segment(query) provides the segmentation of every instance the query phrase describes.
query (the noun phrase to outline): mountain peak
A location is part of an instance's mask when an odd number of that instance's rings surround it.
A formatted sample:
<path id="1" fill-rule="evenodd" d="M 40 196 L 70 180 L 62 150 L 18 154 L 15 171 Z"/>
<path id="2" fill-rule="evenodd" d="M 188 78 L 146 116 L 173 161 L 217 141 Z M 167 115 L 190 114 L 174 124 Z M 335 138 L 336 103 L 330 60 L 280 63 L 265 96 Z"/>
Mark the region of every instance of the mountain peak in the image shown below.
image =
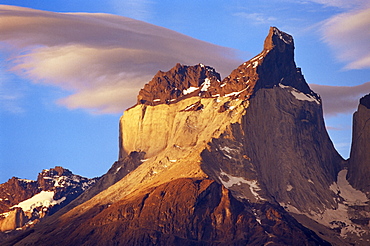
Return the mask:
<path id="1" fill-rule="evenodd" d="M 368 94 L 366 95 L 360 99 L 360 104 L 364 106 L 369 109 L 370 109 L 370 94 Z"/>
<path id="2" fill-rule="evenodd" d="M 242 64 L 221 81 L 220 74 L 216 72 L 214 68 L 201 64 L 202 63 L 192 66 L 188 66 L 177 63 L 173 68 L 166 72 L 160 71 L 139 92 L 137 104 L 142 104 L 154 106 L 161 104 L 171 104 L 190 97 L 210 98 L 225 97 L 233 96 L 234 98 L 247 99 L 254 95 L 260 88 L 271 88 L 280 84 L 293 87 L 299 91 L 319 99 L 317 95 L 311 91 L 302 74 L 300 68 L 297 68 L 294 59 L 294 44 L 293 37 L 275 27 L 271 27 L 264 43 L 264 47 L 261 53 Z"/>
<path id="3" fill-rule="evenodd" d="M 292 87 L 303 93 L 313 95 L 317 100 L 319 97 L 315 93 L 311 91 L 302 74 L 301 69 L 296 66 L 294 59 L 294 41 L 292 36 L 282 31 L 275 27 L 270 27 L 269 33 L 265 40 L 263 50 L 257 57 L 264 57 L 262 62 L 257 68 L 257 73 L 259 77 L 254 90 L 255 92 L 262 88 L 271 88 L 280 84 Z"/>
<path id="4" fill-rule="evenodd" d="M 173 68 L 166 72 L 160 71 L 155 75 L 151 81 L 144 86 L 144 88 L 140 90 L 138 97 L 138 104 L 154 105 L 163 104 L 169 104 L 174 103 L 182 99 L 193 96 L 210 97 L 211 95 L 210 87 L 217 88 L 221 79 L 220 74 L 216 72 L 214 68 L 200 64 L 192 66 L 183 65 L 178 62 Z"/>
<path id="5" fill-rule="evenodd" d="M 290 35 L 282 31 L 275 27 L 270 27 L 269 33 L 265 40 L 264 45 L 264 50 L 270 50 L 274 48 L 276 45 L 281 50 L 287 47 L 292 47 L 294 50 L 294 44 L 293 37 Z"/>

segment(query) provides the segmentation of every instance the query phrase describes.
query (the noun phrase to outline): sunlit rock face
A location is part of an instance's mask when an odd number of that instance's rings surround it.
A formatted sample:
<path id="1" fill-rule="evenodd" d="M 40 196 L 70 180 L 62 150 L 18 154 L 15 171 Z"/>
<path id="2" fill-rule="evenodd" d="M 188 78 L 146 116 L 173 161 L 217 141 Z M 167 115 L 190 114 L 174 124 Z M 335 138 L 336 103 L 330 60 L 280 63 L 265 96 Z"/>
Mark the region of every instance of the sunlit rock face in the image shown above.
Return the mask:
<path id="1" fill-rule="evenodd" d="M 14 239 L 7 244 L 32 245 L 56 244 L 62 241 L 64 245 L 121 245 L 331 245 L 345 245 L 366 243 L 368 225 L 363 221 L 354 221 L 356 206 L 365 206 L 369 199 L 360 191 L 356 190 L 347 182 L 343 159 L 335 150 L 325 129 L 320 97 L 309 88 L 301 72 L 294 63 L 294 42 L 290 35 L 272 27 L 264 43 L 263 52 L 242 64 L 222 80 L 214 68 L 201 64 L 190 66 L 178 64 L 167 72 L 158 72 L 139 93 L 137 104 L 126 110 L 120 120 L 119 145 L 119 159 L 105 175 L 90 189 L 62 210 L 47 218 L 33 231 Z"/>
<path id="2" fill-rule="evenodd" d="M 121 158 L 134 151 L 145 153 L 144 160 L 154 158 L 156 163 L 163 163 L 152 170 L 157 174 L 181 162 L 183 166 L 199 169 L 199 171 L 225 185 L 230 177 L 240 177 L 240 183 L 230 183 L 229 187 L 237 196 L 253 200 L 263 199 L 278 202 L 288 201 L 293 205 L 305 211 L 314 210 L 322 210 L 326 207 L 335 208 L 334 193 L 327 188 L 335 181 L 342 160 L 335 150 L 327 134 L 322 115 L 321 100 L 317 94 L 311 91 L 294 61 L 294 43 L 291 36 L 275 28 L 271 28 L 261 53 L 238 67 L 231 74 L 221 81 L 214 69 L 204 65 L 186 66 L 178 64 L 167 72 L 159 72 L 139 93 L 137 105 L 126 111 L 121 119 Z M 325 187 L 315 186 L 315 182 Z M 188 154 L 192 153 L 193 157 L 189 159 Z"/>
<path id="3" fill-rule="evenodd" d="M 354 113 L 353 118 L 353 129 L 352 144 L 349 162 L 348 173 L 348 178 L 351 184 L 355 187 L 361 190 L 370 194 L 370 94 L 369 94 L 360 99 L 360 101 L 357 112 Z"/>
<path id="4" fill-rule="evenodd" d="M 267 244 L 276 245 L 327 245 L 327 243 L 295 221 L 282 209 L 267 203 L 254 205 L 239 201 L 232 196 L 229 190 L 211 179 L 180 178 L 161 185 L 136 192 L 131 196 L 121 200 L 105 208 L 92 208 L 85 212 L 85 216 L 91 218 L 84 223 L 65 224 L 62 220 L 59 225 L 58 234 L 47 234 L 37 240 L 38 244 L 57 244 L 65 239 L 66 245 L 98 245 L 102 242 L 106 245 L 263 245 Z"/>

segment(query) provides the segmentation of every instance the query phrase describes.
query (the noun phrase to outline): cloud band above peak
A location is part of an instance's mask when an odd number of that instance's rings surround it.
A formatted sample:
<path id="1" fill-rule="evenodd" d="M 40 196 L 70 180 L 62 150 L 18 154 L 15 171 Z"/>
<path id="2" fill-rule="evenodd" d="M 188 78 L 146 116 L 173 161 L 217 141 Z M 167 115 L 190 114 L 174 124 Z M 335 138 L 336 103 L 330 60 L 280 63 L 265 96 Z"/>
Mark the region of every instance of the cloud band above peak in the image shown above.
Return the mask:
<path id="1" fill-rule="evenodd" d="M 73 94 L 66 98 L 62 98 L 58 102 L 69 108 L 81 108 L 98 113 L 117 113 L 134 104 L 138 90 L 159 70 L 168 70 L 177 63 L 192 65 L 202 63 L 215 67 L 222 74 L 228 74 L 231 70 L 242 62 L 237 56 L 235 50 L 198 40 L 171 30 L 140 21 L 124 17 L 106 14 L 68 13 L 57 13 L 4 5 L 0 5 L 0 41 L 3 47 L 7 47 L 6 53 L 10 55 L 10 70 L 21 76 L 31 80 L 32 82 L 53 85 L 63 89 L 70 90 Z"/>

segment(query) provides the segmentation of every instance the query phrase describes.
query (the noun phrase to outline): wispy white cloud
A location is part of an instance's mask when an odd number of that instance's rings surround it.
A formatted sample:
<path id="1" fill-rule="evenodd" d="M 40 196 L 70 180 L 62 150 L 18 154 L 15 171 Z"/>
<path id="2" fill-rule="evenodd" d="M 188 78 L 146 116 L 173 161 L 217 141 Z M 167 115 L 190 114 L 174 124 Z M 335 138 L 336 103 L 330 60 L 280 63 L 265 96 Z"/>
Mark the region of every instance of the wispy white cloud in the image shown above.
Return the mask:
<path id="1" fill-rule="evenodd" d="M 335 116 L 339 114 L 348 114 L 352 113 L 356 110 L 359 103 L 359 99 L 366 94 L 370 93 L 370 82 L 368 82 L 363 84 L 355 86 L 330 86 L 326 85 L 310 84 L 310 87 L 322 97 L 323 103 L 324 114 L 329 117 Z"/>
<path id="2" fill-rule="evenodd" d="M 320 23 L 321 29 L 320 27 L 323 41 L 328 44 L 333 51 L 338 61 L 346 63 L 345 69 L 363 69 L 370 68 L 370 7 L 370 2 L 367 0 L 356 0 L 352 1 L 340 0 L 312 0 L 308 2 L 313 2 L 321 4 L 325 6 L 337 7 L 341 13 L 335 15 Z"/>
<path id="3" fill-rule="evenodd" d="M 266 24 L 273 23 L 277 20 L 275 17 L 269 16 L 264 15 L 266 14 L 260 13 L 254 13 L 242 12 L 238 12 L 233 15 L 235 16 L 240 17 L 252 22 L 252 23 L 257 24 Z"/>
<path id="4" fill-rule="evenodd" d="M 23 107 L 22 109 L 21 100 L 22 100 L 24 96 L 22 90 L 18 86 L 14 86 L 14 85 L 10 83 L 11 79 L 6 72 L 2 68 L 4 65 L 4 61 L 0 61 L 0 112 L 6 112 L 16 114 L 25 112 L 24 111 Z"/>
<path id="5" fill-rule="evenodd" d="M 3 111 L 15 114 L 22 113 L 24 112 L 24 110 L 19 103 L 19 100 L 24 96 L 16 92 L 12 92 L 4 90 L 1 87 L 0 89 L 0 112 Z"/>
<path id="6" fill-rule="evenodd" d="M 82 108 L 97 113 L 117 113 L 134 104 L 139 90 L 159 70 L 168 70 L 178 62 L 185 64 L 193 65 L 200 62 L 214 67 L 225 76 L 234 68 L 241 63 L 233 49 L 222 47 L 198 40 L 167 29 L 125 17 L 103 14 L 93 14 L 73 13 L 63 14 L 10 6 L 0 5 L 0 41 L 11 47 L 11 71 L 27 78 L 36 83 L 52 85 L 71 92 L 70 96 L 61 99 L 57 102 L 69 108 Z"/>
<path id="7" fill-rule="evenodd" d="M 124 0 L 126 1 L 118 0 L 110 0 L 110 4 L 112 5 L 115 10 L 116 14 L 122 15 L 125 16 L 136 19 L 141 20 L 147 21 L 151 19 L 153 13 L 152 8 L 153 4 L 154 6 L 154 1 L 144 0 Z"/>
<path id="8" fill-rule="evenodd" d="M 357 69 L 370 68 L 370 16 L 370 7 L 366 9 L 353 11 L 337 15 L 325 21 L 323 27 L 322 26 L 323 39 L 334 51 L 337 58 L 341 61 L 348 64 L 344 67 L 347 69 Z"/>

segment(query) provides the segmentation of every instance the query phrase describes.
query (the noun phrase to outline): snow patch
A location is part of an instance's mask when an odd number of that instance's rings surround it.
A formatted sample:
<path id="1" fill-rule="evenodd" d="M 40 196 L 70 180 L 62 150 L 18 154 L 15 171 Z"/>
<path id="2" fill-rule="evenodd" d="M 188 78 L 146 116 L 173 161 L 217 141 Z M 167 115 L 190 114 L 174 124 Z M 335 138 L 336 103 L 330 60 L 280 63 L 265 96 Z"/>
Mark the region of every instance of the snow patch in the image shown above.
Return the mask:
<path id="1" fill-rule="evenodd" d="M 287 44 L 291 44 L 292 43 L 292 39 L 291 36 L 286 35 L 285 38 L 283 36 L 281 32 L 275 29 L 274 32 L 274 34 L 278 36 L 279 38 L 279 39 L 283 40 L 283 42 Z"/>
<path id="2" fill-rule="evenodd" d="M 6 212 L 1 214 L 0 213 L 0 217 L 6 218 L 7 217 L 10 215 L 10 212 Z"/>
<path id="3" fill-rule="evenodd" d="M 257 193 L 257 192 L 261 190 L 261 189 L 258 185 L 258 181 L 256 180 L 247 180 L 242 177 L 236 177 L 226 173 L 221 169 L 220 170 L 220 175 L 219 179 L 223 185 L 227 188 L 229 188 L 235 185 L 248 184 L 251 192 L 255 197 L 256 199 L 261 200 L 267 200 L 263 198 Z M 223 181 L 225 180 L 221 177 L 223 176 L 224 178 L 226 175 L 228 181 Z"/>
<path id="4" fill-rule="evenodd" d="M 221 146 L 219 149 L 223 152 L 223 156 L 224 155 L 230 159 L 234 158 L 230 155 L 235 155 L 239 154 L 239 150 L 237 149 L 233 149 L 227 146 Z"/>
<path id="5" fill-rule="evenodd" d="M 199 89 L 198 87 L 189 87 L 188 89 L 184 89 L 183 92 L 184 96 L 185 95 L 189 94 Z"/>
<path id="6" fill-rule="evenodd" d="M 337 209 L 329 209 L 325 210 L 322 214 L 318 213 L 314 213 L 306 214 L 310 218 L 315 220 L 319 223 L 327 226 L 330 228 L 340 228 L 341 232 L 341 237 L 346 238 L 347 233 L 352 233 L 357 234 L 360 238 L 362 234 L 366 233 L 366 231 L 361 229 L 361 228 L 354 224 L 352 222 L 349 218 L 348 213 L 348 206 L 345 206 L 347 205 L 339 203 Z"/>
<path id="7" fill-rule="evenodd" d="M 236 151 L 235 150 L 227 146 L 224 146 L 219 148 L 223 151 L 225 151 L 229 153 Z"/>
<path id="8" fill-rule="evenodd" d="M 261 58 L 262 57 L 260 53 L 259 55 L 256 56 L 249 61 L 253 61 Z"/>
<path id="9" fill-rule="evenodd" d="M 116 175 L 122 167 L 118 167 L 115 172 Z"/>
<path id="10" fill-rule="evenodd" d="M 36 182 L 34 180 L 22 179 L 18 179 L 23 182 L 29 183 Z"/>
<path id="11" fill-rule="evenodd" d="M 195 104 L 192 104 L 186 107 L 183 111 L 189 111 L 198 106 L 200 105 L 197 103 L 193 103 Z"/>
<path id="12" fill-rule="evenodd" d="M 353 205 L 365 205 L 369 201 L 364 193 L 358 190 L 357 190 L 350 185 L 346 178 L 348 170 L 344 169 L 338 173 L 337 179 L 337 183 L 335 182 L 329 186 L 330 190 L 337 194 L 344 199 L 344 204 L 346 204 L 350 206 Z"/>
<path id="13" fill-rule="evenodd" d="M 53 176 L 55 177 L 54 180 L 54 187 L 64 187 L 64 186 L 66 183 L 64 179 L 66 177 L 62 176 L 61 177 L 57 176 Z"/>
<path id="14" fill-rule="evenodd" d="M 236 96 L 238 95 L 249 88 L 249 84 L 247 87 L 242 90 L 237 92 L 233 92 L 226 94 L 225 93 L 225 97 Z"/>
<path id="15" fill-rule="evenodd" d="M 34 208 L 41 207 L 50 207 L 59 204 L 65 200 L 67 198 L 63 197 L 59 200 L 55 200 L 53 199 L 55 192 L 53 191 L 41 191 L 41 192 L 26 200 L 21 202 L 17 205 L 15 205 L 11 208 L 13 208 L 17 207 L 22 208 L 23 211 L 33 211 Z"/>
<path id="16" fill-rule="evenodd" d="M 202 91 L 207 91 L 208 89 L 211 85 L 211 80 L 209 78 L 205 78 L 205 79 L 202 85 L 201 90 Z"/>
<path id="17" fill-rule="evenodd" d="M 361 206 L 367 205 L 368 200 L 365 194 L 355 189 L 350 185 L 346 179 L 347 172 L 346 168 L 338 173 L 337 181 L 330 185 L 330 189 L 336 194 L 342 198 L 343 198 L 343 203 L 338 203 L 338 209 L 326 209 L 322 212 L 318 212 L 310 211 L 307 213 L 302 212 L 295 207 L 289 204 L 280 203 L 280 205 L 284 207 L 286 211 L 298 214 L 303 214 L 321 224 L 333 229 L 339 229 L 341 233 L 341 237 L 346 238 L 348 234 L 355 234 L 360 237 L 365 233 L 367 233 L 367 230 L 365 230 L 353 223 L 350 219 L 348 211 L 349 207 L 354 205 Z M 308 179 L 308 182 L 313 183 L 312 179 Z"/>
<path id="18" fill-rule="evenodd" d="M 279 87 L 281 88 L 288 89 L 295 98 L 302 101 L 306 101 L 315 102 L 320 105 L 320 102 L 312 95 L 301 92 L 294 88 L 290 86 L 286 86 L 280 83 L 279 82 Z"/>
<path id="19" fill-rule="evenodd" d="M 253 64 L 253 68 L 256 68 L 258 65 L 258 61 L 256 61 L 251 64 Z"/>

